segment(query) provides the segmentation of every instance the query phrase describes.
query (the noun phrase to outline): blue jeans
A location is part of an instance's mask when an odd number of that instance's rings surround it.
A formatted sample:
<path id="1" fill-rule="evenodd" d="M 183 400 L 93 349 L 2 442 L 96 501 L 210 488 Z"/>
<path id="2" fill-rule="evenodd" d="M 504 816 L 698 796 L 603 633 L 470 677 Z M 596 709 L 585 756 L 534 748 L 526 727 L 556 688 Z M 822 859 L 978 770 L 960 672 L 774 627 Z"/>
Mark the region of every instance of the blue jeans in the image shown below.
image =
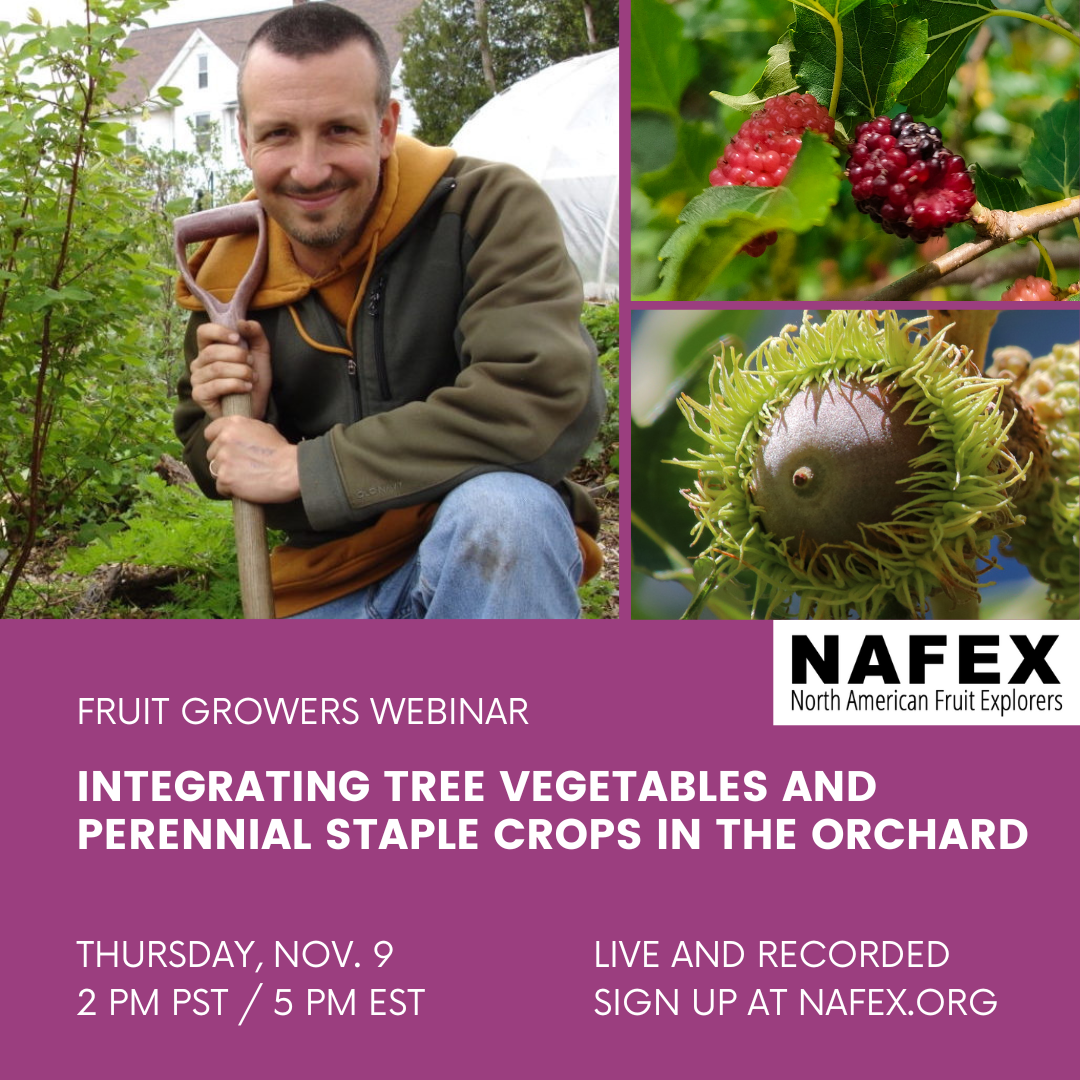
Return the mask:
<path id="1" fill-rule="evenodd" d="M 581 617 L 577 588 L 582 570 L 582 559 L 573 523 L 563 501 L 550 486 L 520 473 L 499 472 L 480 475 L 456 487 L 443 500 L 419 549 L 404 565 L 379 582 L 293 617 L 323 619 L 575 619 Z"/>

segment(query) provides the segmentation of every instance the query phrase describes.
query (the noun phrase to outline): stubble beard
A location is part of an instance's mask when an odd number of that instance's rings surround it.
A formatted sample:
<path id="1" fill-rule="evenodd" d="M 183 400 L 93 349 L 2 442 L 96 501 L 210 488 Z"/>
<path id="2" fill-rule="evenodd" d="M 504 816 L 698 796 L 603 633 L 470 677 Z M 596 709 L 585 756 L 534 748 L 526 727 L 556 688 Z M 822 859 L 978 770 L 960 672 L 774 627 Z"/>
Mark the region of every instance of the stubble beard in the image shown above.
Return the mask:
<path id="1" fill-rule="evenodd" d="M 355 241 L 360 236 L 378 198 L 381 187 L 380 182 L 370 203 L 366 209 L 359 222 L 350 222 L 347 218 L 333 222 L 325 221 L 326 213 L 320 211 L 306 217 L 301 211 L 285 230 L 290 239 L 299 244 L 314 250 L 328 250 L 339 246 L 347 240 Z M 315 195 L 320 194 L 317 190 L 305 193 Z M 342 189 L 347 196 L 350 188 Z M 279 192 L 279 194 L 287 195 L 291 192 Z"/>
<path id="2" fill-rule="evenodd" d="M 304 246 L 314 249 L 327 249 L 337 246 L 346 238 L 351 230 L 346 220 L 327 221 L 327 212 L 316 212 L 311 215 L 296 209 L 294 217 L 286 231 L 291 239 Z M 324 192 L 314 190 L 303 194 L 318 195 Z M 286 197 L 300 192 L 280 192 Z M 343 189 L 342 195 L 348 195 Z M 334 189 L 326 188 L 327 192 Z"/>
<path id="3" fill-rule="evenodd" d="M 343 221 L 336 224 L 321 225 L 313 222 L 307 228 L 302 225 L 292 227 L 287 233 L 291 239 L 306 247 L 320 250 L 331 249 L 342 243 L 354 230 Z"/>

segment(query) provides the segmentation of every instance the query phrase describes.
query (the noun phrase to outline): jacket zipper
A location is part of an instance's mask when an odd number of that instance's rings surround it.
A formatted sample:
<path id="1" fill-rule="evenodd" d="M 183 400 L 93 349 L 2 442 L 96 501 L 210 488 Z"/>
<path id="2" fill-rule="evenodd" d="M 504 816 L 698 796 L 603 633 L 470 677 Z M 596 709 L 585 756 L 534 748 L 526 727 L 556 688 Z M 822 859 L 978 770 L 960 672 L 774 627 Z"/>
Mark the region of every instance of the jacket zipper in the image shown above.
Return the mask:
<path id="1" fill-rule="evenodd" d="M 354 393 L 354 420 L 360 420 L 363 416 L 363 412 L 361 388 L 360 384 L 358 364 L 354 355 L 350 355 L 347 360 L 347 373 L 350 379 Z"/>
<path id="2" fill-rule="evenodd" d="M 384 401 L 390 398 L 390 388 L 384 350 L 383 305 L 387 277 L 383 275 L 378 280 L 370 296 L 367 306 L 367 314 L 373 319 L 374 357 L 380 394 Z"/>

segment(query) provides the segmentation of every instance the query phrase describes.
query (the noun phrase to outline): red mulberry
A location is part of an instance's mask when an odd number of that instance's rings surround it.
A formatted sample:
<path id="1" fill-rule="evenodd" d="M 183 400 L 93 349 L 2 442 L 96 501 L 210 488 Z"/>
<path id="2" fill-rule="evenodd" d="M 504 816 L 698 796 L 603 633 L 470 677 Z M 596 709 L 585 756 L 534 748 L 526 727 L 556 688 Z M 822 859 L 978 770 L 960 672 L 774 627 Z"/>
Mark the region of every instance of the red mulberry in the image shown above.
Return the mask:
<path id="1" fill-rule="evenodd" d="M 1052 301 L 1057 299 L 1053 291 L 1053 285 L 1047 280 L 1033 275 L 1022 279 L 1017 279 L 1013 285 L 1002 294 L 1001 299 L 1013 301 Z"/>
<path id="2" fill-rule="evenodd" d="M 808 129 L 832 139 L 835 122 L 810 94 L 793 93 L 788 95 L 769 99 L 745 121 L 709 176 L 712 186 L 736 186 L 775 187 L 783 182 L 801 146 L 801 136 Z M 760 256 L 777 238 L 775 231 L 757 236 L 743 247 L 743 251 L 752 256 Z"/>
<path id="3" fill-rule="evenodd" d="M 914 120 L 905 112 L 894 119 L 878 117 L 857 127 L 846 171 L 858 209 L 882 225 L 884 231 L 922 243 L 930 237 L 943 235 L 945 228 L 966 219 L 977 198 L 963 158 L 943 147 L 940 130 Z"/>

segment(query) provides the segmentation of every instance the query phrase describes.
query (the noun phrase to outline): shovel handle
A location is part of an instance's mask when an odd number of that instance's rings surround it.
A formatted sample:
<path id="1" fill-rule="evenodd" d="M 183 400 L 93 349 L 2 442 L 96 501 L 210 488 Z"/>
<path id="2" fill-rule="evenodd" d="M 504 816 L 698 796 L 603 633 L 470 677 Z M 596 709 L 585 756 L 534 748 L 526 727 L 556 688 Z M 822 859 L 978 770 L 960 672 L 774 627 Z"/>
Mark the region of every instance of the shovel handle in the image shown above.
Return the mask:
<path id="1" fill-rule="evenodd" d="M 265 216 L 257 202 L 246 203 L 202 212 L 178 219 L 174 224 L 174 246 L 178 268 L 192 293 L 202 304 L 211 319 L 231 330 L 237 330 L 265 269 L 268 247 L 268 233 Z M 235 537 L 243 614 L 245 619 L 273 619 L 275 614 L 264 512 L 261 505 L 235 497 L 232 499 Z M 237 233 L 258 231 L 256 249 L 248 270 L 229 303 L 222 303 L 198 286 L 188 264 L 186 244 Z M 221 400 L 223 415 L 251 418 L 250 394 L 229 394 Z"/>

